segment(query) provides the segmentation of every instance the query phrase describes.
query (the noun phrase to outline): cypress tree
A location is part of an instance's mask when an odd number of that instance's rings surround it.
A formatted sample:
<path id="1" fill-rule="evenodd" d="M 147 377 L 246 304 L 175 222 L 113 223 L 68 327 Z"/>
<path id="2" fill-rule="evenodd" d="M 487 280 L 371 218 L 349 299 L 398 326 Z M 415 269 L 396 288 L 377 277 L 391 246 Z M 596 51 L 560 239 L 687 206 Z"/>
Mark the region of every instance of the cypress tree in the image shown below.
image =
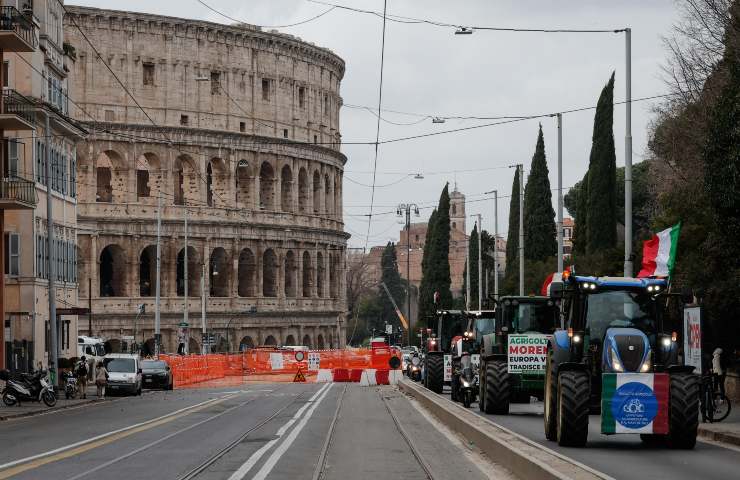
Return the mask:
<path id="1" fill-rule="evenodd" d="M 573 249 L 574 253 L 585 254 L 588 236 L 588 170 L 580 183 L 580 188 L 577 195 L 576 202 L 576 211 L 574 215 Z"/>
<path id="2" fill-rule="evenodd" d="M 422 322 L 428 319 L 429 315 L 433 314 L 433 291 L 431 286 L 432 274 L 429 266 L 432 253 L 432 246 L 435 244 L 434 239 L 434 227 L 437 215 L 436 208 L 432 213 L 427 224 L 427 229 L 423 251 L 422 262 L 422 276 L 420 284 L 418 302 L 418 317 Z"/>
<path id="3" fill-rule="evenodd" d="M 477 224 L 469 237 L 468 253 L 470 274 L 470 309 L 477 309 L 478 303 L 478 261 L 479 239 Z M 467 273 L 468 267 L 467 265 L 464 274 L 464 289 L 467 289 Z"/>
<path id="4" fill-rule="evenodd" d="M 450 201 L 448 184 L 446 184 L 440 196 L 434 229 L 434 240 L 435 244 L 430 259 L 430 267 L 433 268 L 433 288 L 432 292 L 438 291 L 440 294 L 440 299 L 439 308 L 451 308 L 453 300 L 450 288 L 451 284 L 451 277 L 449 259 L 450 231 Z"/>
<path id="5" fill-rule="evenodd" d="M 381 281 L 386 285 L 397 305 L 401 308 L 405 299 L 405 292 L 399 272 L 395 246 L 392 242 L 388 242 L 382 253 L 381 262 Z M 379 287 L 378 294 L 381 301 L 382 309 L 381 317 L 382 321 L 394 325 L 395 328 L 401 325 L 392 303 L 388 297 L 381 284 Z"/>
<path id="6" fill-rule="evenodd" d="M 552 204 L 552 193 L 550 188 L 549 175 L 546 159 L 543 133 L 540 125 L 535 152 L 533 156 L 525 190 L 524 201 L 525 259 L 529 260 L 540 261 L 556 255 L 557 249 L 555 218 L 555 214 Z"/>
<path id="7" fill-rule="evenodd" d="M 616 161 L 613 131 L 613 104 L 614 72 L 602 91 L 598 101 L 594 121 L 594 125 L 588 175 L 587 209 L 589 213 L 587 219 L 586 249 L 587 253 L 596 253 L 604 249 L 609 249 L 615 247 L 617 243 L 616 218 L 617 213 L 616 190 Z"/>
<path id="8" fill-rule="evenodd" d="M 519 271 L 517 265 L 519 246 L 519 206 L 520 202 L 519 183 L 519 170 L 518 167 L 515 171 L 510 202 L 509 221 L 507 242 L 506 249 L 506 260 L 505 283 L 509 286 L 517 284 Z"/>

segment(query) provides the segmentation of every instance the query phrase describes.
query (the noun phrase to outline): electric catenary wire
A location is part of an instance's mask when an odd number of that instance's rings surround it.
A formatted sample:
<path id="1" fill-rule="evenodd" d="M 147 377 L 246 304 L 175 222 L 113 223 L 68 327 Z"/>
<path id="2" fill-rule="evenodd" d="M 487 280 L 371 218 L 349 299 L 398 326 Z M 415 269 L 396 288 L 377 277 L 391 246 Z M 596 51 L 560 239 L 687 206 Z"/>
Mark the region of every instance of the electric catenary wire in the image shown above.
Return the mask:
<path id="1" fill-rule="evenodd" d="M 318 19 L 336 9 L 338 7 L 333 6 L 321 13 L 315 16 L 305 20 L 290 24 L 282 25 L 256 25 L 228 15 L 218 10 L 201 0 L 196 0 L 202 5 L 213 12 L 225 18 L 238 23 L 245 24 L 267 29 L 282 28 L 287 28 L 305 24 Z"/>

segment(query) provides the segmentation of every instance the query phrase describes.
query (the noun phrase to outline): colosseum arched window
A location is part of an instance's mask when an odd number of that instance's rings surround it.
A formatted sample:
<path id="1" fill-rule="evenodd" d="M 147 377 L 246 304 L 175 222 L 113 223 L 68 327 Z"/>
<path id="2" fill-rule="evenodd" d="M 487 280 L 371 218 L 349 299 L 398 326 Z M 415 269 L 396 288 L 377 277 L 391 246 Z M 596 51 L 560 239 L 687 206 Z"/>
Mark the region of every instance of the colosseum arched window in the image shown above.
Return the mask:
<path id="1" fill-rule="evenodd" d="M 239 347 L 239 351 L 244 351 L 248 349 L 251 349 L 255 347 L 254 341 L 251 336 L 244 336 L 240 341 Z"/>
<path id="2" fill-rule="evenodd" d="M 139 295 L 142 297 L 149 297 L 153 296 L 155 290 L 154 285 L 156 277 L 156 245 L 149 245 L 141 251 L 139 262 Z"/>
<path id="3" fill-rule="evenodd" d="M 321 179 L 320 175 L 318 171 L 314 171 L 313 178 L 313 214 L 320 214 L 321 202 Z"/>
<path id="4" fill-rule="evenodd" d="M 268 335 L 270 336 L 267 336 L 263 343 L 266 346 L 277 346 L 278 344 L 274 336 L 272 335 Z"/>
<path id="5" fill-rule="evenodd" d="M 325 341 L 324 343 L 324 338 L 322 334 L 319 334 L 317 337 L 317 348 L 320 350 L 322 350 L 326 348 Z"/>
<path id="6" fill-rule="evenodd" d="M 212 162 L 208 162 L 206 170 L 206 185 L 207 205 L 211 207 L 213 206 L 213 171 Z"/>
<path id="7" fill-rule="evenodd" d="M 255 287 L 256 283 L 256 268 L 257 268 L 255 256 L 250 249 L 246 248 L 240 252 L 238 263 L 238 295 L 241 297 L 252 297 L 256 296 L 256 291 Z"/>
<path id="8" fill-rule="evenodd" d="M 225 297 L 229 296 L 229 290 L 230 270 L 228 262 L 228 258 L 225 249 L 221 247 L 217 247 L 212 251 L 209 264 L 210 266 L 210 295 L 213 297 Z"/>
<path id="9" fill-rule="evenodd" d="M 207 192 L 209 192 L 208 205 L 219 207 L 224 206 L 225 200 L 229 195 L 229 190 L 227 184 L 228 174 L 226 164 L 223 158 L 212 158 L 207 165 L 207 182 L 209 185 Z"/>
<path id="10" fill-rule="evenodd" d="M 313 272 L 311 257 L 308 251 L 304 251 L 302 258 L 302 297 L 311 297 L 311 291 Z"/>
<path id="11" fill-rule="evenodd" d="M 150 197 L 155 198 L 159 195 L 159 191 L 162 177 L 161 172 L 159 158 L 155 155 L 151 153 L 145 153 L 138 157 L 136 165 L 136 187 L 137 201 L 142 202 L 146 202 Z"/>
<path id="12" fill-rule="evenodd" d="M 341 201 L 341 177 L 337 173 L 334 180 L 334 213 L 336 216 L 341 218 L 341 213 L 340 209 Z"/>
<path id="13" fill-rule="evenodd" d="M 177 157 L 173 165 L 173 184 L 174 204 L 179 205 L 185 205 L 186 201 L 191 204 L 198 204 L 202 202 L 199 196 L 199 190 L 202 179 L 195 171 L 195 164 L 193 160 L 190 156 L 184 154 Z"/>
<path id="14" fill-rule="evenodd" d="M 317 252 L 316 275 L 317 296 L 321 298 L 325 296 L 324 288 L 325 272 L 324 257 L 322 252 Z"/>
<path id="15" fill-rule="evenodd" d="M 299 185 L 298 191 L 299 199 L 298 204 L 300 213 L 306 213 L 308 209 L 309 197 L 309 193 L 308 176 L 305 168 L 301 167 L 299 171 L 298 180 Z"/>
<path id="16" fill-rule="evenodd" d="M 287 212 L 292 212 L 293 210 L 292 188 L 293 180 L 292 172 L 290 166 L 284 165 L 281 171 L 281 210 Z"/>
<path id="17" fill-rule="evenodd" d="M 263 297 L 277 297 L 277 285 L 278 263 L 276 253 L 271 249 L 266 249 L 263 255 Z"/>
<path id="18" fill-rule="evenodd" d="M 331 181 L 329 175 L 325 174 L 324 178 L 325 198 L 325 215 L 333 215 L 333 198 Z"/>
<path id="19" fill-rule="evenodd" d="M 201 273 L 201 265 L 200 256 L 197 250 L 193 246 L 188 246 L 187 255 L 187 278 L 188 296 L 197 297 L 201 295 L 200 283 Z M 184 296 L 185 290 L 185 250 L 183 247 L 177 255 L 176 278 L 176 292 L 177 296 Z"/>
<path id="20" fill-rule="evenodd" d="M 104 202 L 125 201 L 125 195 L 128 189 L 126 182 L 126 174 L 121 156 L 115 151 L 109 150 L 100 153 L 96 161 L 96 186 L 97 184 L 96 199 L 97 202 Z"/>
<path id="21" fill-rule="evenodd" d="M 297 263 L 295 255 L 292 250 L 288 250 L 285 256 L 284 267 L 284 289 L 286 297 L 296 297 L 297 271 Z"/>
<path id="22" fill-rule="evenodd" d="M 331 254 L 329 257 L 329 271 L 330 293 L 330 298 L 337 298 L 338 296 L 339 285 L 338 270 L 338 258 L 336 254 Z"/>
<path id="23" fill-rule="evenodd" d="M 99 289 L 101 297 L 111 297 L 126 296 L 126 283 L 127 260 L 124 250 L 118 245 L 113 244 L 105 247 L 102 251 L 99 259 L 100 263 L 100 279 Z"/>
<path id="24" fill-rule="evenodd" d="M 249 164 L 247 160 L 240 160 L 237 165 L 235 180 L 236 182 L 236 203 L 239 208 L 251 208 L 251 198 L 250 194 L 251 190 L 251 178 Z"/>
<path id="25" fill-rule="evenodd" d="M 285 345 L 291 346 L 295 346 L 296 344 L 295 337 L 292 335 L 288 335 L 285 339 Z"/>
<path id="26" fill-rule="evenodd" d="M 309 348 L 309 350 L 312 346 L 311 338 L 307 333 L 303 338 L 302 345 Z"/>
<path id="27" fill-rule="evenodd" d="M 273 167 L 267 162 L 263 162 L 260 168 L 260 208 L 266 210 L 274 210 L 274 205 L 275 188 L 274 181 L 275 177 Z"/>

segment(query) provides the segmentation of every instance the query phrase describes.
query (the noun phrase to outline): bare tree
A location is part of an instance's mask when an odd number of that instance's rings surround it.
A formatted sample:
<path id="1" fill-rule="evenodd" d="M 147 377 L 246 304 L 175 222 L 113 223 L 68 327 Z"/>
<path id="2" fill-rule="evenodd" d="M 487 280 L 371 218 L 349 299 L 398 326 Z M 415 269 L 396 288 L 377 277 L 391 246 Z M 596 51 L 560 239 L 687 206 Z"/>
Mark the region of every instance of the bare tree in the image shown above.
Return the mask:
<path id="1" fill-rule="evenodd" d="M 374 279 L 371 270 L 371 266 L 368 261 L 368 256 L 363 253 L 347 253 L 347 266 L 346 277 L 347 293 L 346 291 L 348 309 L 351 312 L 353 325 L 348 344 L 353 339 L 358 322 L 358 310 L 361 300 L 367 296 L 374 295 L 377 287 L 377 279 Z"/>
<path id="2" fill-rule="evenodd" d="M 708 78 L 714 72 L 725 51 L 726 31 L 730 24 L 730 10 L 735 0 L 680 0 L 681 18 L 674 26 L 674 34 L 663 39 L 669 54 L 668 63 L 663 67 L 666 81 L 680 103 L 684 105 L 698 100 Z"/>

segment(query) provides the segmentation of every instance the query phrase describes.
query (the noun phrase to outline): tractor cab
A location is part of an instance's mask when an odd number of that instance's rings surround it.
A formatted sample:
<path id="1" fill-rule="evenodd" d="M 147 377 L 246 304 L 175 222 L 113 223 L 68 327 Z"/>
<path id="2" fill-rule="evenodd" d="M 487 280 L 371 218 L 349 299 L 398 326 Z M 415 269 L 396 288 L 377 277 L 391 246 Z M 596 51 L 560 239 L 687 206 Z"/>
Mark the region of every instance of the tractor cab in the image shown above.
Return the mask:
<path id="1" fill-rule="evenodd" d="M 441 310 L 436 313 L 436 319 L 427 323 L 431 326 L 436 322 L 436 331 L 431 334 L 427 342 L 424 360 L 424 384 L 431 390 L 437 393 L 442 393 L 444 384 L 450 381 L 451 375 L 451 370 L 453 339 L 458 336 L 462 338 L 467 331 L 467 317 L 464 312 L 457 310 Z"/>

